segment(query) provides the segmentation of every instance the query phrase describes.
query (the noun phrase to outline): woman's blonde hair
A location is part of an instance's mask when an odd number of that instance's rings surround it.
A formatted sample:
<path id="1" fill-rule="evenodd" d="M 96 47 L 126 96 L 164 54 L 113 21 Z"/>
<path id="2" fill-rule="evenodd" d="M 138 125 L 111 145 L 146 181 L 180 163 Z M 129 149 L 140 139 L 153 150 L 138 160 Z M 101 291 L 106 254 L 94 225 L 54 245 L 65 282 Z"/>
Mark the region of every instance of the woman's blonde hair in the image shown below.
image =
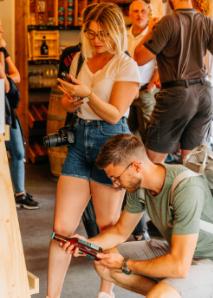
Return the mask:
<path id="1" fill-rule="evenodd" d="M 112 3 L 100 3 L 95 6 L 90 12 L 87 17 L 86 21 L 83 27 L 81 32 L 82 44 L 82 49 L 84 57 L 91 57 L 92 53 L 92 49 L 89 40 L 86 38 L 85 33 L 89 28 L 91 21 L 97 22 L 103 31 L 107 33 L 104 41 L 107 47 L 111 53 L 118 53 L 123 52 L 127 50 L 127 34 L 124 20 L 122 12 L 120 8 L 116 4 Z"/>

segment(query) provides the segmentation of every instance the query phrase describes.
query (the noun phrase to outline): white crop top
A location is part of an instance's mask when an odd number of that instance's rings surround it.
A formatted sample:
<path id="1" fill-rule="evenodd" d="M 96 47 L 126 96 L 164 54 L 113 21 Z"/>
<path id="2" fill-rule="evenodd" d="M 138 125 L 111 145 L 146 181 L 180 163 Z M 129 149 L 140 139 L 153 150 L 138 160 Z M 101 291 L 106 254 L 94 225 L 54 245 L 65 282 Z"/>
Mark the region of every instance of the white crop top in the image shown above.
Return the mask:
<path id="1" fill-rule="evenodd" d="M 101 69 L 93 73 L 90 70 L 85 59 L 77 78 L 83 83 L 89 87 L 93 92 L 105 102 L 109 102 L 110 97 L 113 85 L 117 81 L 137 82 L 140 83 L 140 77 L 137 64 L 134 60 L 124 53 L 114 55 L 110 61 Z M 78 117 L 87 120 L 102 120 L 89 106 L 85 101 L 81 106 L 78 112 Z M 74 58 L 71 65 L 70 69 L 70 73 L 75 77 L 79 55 L 81 53 L 77 53 Z M 129 109 L 124 116 L 128 118 Z"/>

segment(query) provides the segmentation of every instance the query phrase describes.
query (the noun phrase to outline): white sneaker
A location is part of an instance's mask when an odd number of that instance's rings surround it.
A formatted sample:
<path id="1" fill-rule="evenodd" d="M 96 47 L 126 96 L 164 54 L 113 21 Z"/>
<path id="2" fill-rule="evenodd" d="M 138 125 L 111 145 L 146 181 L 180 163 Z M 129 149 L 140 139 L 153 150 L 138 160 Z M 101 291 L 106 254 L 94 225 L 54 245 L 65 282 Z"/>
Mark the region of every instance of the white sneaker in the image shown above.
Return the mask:
<path id="1" fill-rule="evenodd" d="M 109 294 L 105 292 L 99 292 L 97 298 L 115 298 L 115 295 L 113 291 L 111 294 Z"/>

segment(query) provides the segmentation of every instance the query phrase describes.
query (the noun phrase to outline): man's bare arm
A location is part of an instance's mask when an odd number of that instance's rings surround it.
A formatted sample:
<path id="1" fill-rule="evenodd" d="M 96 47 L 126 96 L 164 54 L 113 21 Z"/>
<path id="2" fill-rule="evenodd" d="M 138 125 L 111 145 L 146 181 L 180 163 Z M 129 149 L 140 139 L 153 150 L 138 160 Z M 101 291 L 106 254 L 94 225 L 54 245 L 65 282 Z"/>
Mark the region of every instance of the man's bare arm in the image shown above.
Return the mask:
<path id="1" fill-rule="evenodd" d="M 180 278 L 184 278 L 187 274 L 191 265 L 198 237 L 198 234 L 191 234 L 189 235 L 173 235 L 171 242 L 171 251 L 166 255 L 149 260 L 139 261 L 133 260 L 128 260 L 128 267 L 135 273 L 144 275 L 149 276 L 161 278 L 165 277 Z"/>
<path id="2" fill-rule="evenodd" d="M 126 211 L 123 211 L 118 222 L 113 226 L 106 229 L 96 236 L 89 239 L 89 241 L 94 243 L 100 246 L 105 250 L 105 249 L 109 249 L 118 245 L 122 243 L 127 240 L 130 235 L 141 218 L 142 217 L 142 213 L 130 213 Z"/>
<path id="3" fill-rule="evenodd" d="M 135 48 L 134 57 L 135 60 L 139 66 L 143 65 L 147 63 L 156 57 L 154 54 L 145 47 L 143 41 L 139 43 L 139 45 Z"/>

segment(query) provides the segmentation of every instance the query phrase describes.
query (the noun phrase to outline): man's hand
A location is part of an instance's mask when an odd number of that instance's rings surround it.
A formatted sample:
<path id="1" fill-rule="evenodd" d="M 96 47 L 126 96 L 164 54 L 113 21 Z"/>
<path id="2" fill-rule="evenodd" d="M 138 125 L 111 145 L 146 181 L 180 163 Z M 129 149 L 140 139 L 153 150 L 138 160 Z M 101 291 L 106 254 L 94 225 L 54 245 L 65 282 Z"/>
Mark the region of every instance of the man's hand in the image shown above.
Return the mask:
<path id="1" fill-rule="evenodd" d="M 96 264 L 104 266 L 111 269 L 121 269 L 123 262 L 124 258 L 121 254 L 117 253 L 98 253 L 97 256 L 100 260 L 95 262 L 97 263 Z"/>

